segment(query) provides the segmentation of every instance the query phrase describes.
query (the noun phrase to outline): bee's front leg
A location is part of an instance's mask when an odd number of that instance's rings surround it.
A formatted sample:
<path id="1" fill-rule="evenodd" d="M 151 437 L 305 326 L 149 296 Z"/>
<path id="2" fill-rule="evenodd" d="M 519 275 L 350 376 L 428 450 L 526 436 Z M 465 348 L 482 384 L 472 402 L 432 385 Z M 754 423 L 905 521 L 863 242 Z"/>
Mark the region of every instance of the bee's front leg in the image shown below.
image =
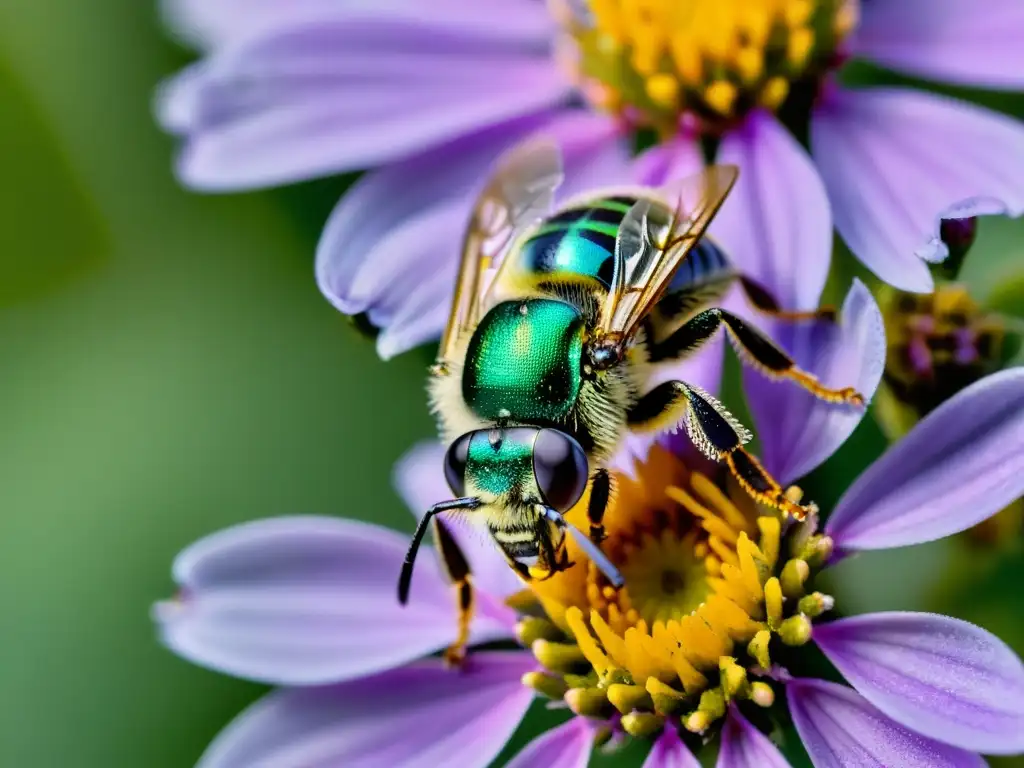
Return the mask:
<path id="1" fill-rule="evenodd" d="M 589 526 L 589 537 L 594 543 L 599 545 L 606 536 L 603 520 L 604 515 L 614 494 L 613 480 L 607 468 L 600 468 L 595 472 L 591 481 L 591 491 L 587 511 Z"/>
<path id="2" fill-rule="evenodd" d="M 470 633 L 470 627 L 474 611 L 474 595 L 470 567 L 464 554 L 445 524 L 436 516 L 433 521 L 435 538 L 444 568 L 456 591 L 458 614 L 456 640 L 444 651 L 445 662 L 452 666 L 459 666 L 464 661 Z"/>

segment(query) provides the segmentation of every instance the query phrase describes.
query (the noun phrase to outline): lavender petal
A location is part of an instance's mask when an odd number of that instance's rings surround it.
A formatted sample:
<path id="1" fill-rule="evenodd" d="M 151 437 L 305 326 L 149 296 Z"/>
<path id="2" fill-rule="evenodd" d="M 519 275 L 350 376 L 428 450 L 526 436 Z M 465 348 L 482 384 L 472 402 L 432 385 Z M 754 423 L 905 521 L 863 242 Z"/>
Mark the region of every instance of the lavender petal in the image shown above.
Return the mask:
<path id="1" fill-rule="evenodd" d="M 829 269 L 832 246 L 832 216 L 824 185 L 807 153 L 779 122 L 769 113 L 757 112 L 723 140 L 716 162 L 737 164 L 741 171 L 735 186 L 716 218 L 713 232 L 739 269 L 765 286 L 786 309 L 804 310 L 817 308 Z"/>
<path id="2" fill-rule="evenodd" d="M 830 196 L 837 229 L 856 256 L 881 279 L 903 290 L 925 292 L 932 290 L 932 279 L 924 261 L 942 261 L 948 253 L 938 234 L 942 219 L 1001 213 L 1018 217 L 1024 210 L 1024 130 L 1016 120 L 957 100 L 901 88 L 873 88 L 853 91 L 837 89 L 823 99 L 811 122 L 812 152 Z"/>
<path id="3" fill-rule="evenodd" d="M 409 539 L 393 531 L 366 523 L 323 517 L 289 517 L 261 520 L 229 528 L 197 541 L 178 556 L 173 567 L 175 581 L 182 586 L 178 597 L 155 605 L 154 614 L 164 644 L 192 662 L 229 674 L 273 684 L 302 685 L 330 683 L 361 677 L 433 653 L 456 639 L 455 597 L 430 553 L 420 554 L 408 606 L 398 605 L 396 584 Z M 474 622 L 472 638 L 475 643 L 511 636 L 508 618 L 481 610 Z"/>
<path id="4" fill-rule="evenodd" d="M 188 186 L 209 191 L 237 190 L 286 183 L 376 165 L 436 147 L 477 130 L 550 109 L 567 97 L 569 87 L 545 49 L 525 46 L 519 40 L 501 40 L 441 15 L 372 13 L 359 16 L 350 13 L 338 19 L 301 20 L 225 46 L 203 62 L 201 81 L 192 100 L 191 130 L 178 161 L 178 174 Z"/>
<path id="5" fill-rule="evenodd" d="M 677 730 L 673 727 L 668 727 L 654 743 L 644 763 L 642 768 L 699 768 L 700 764 L 679 737 Z"/>
<path id="6" fill-rule="evenodd" d="M 731 707 L 722 730 L 721 747 L 715 768 L 789 768 L 789 764 L 769 738 L 758 730 L 746 720 L 736 707 Z"/>
<path id="7" fill-rule="evenodd" d="M 869 467 L 847 490 L 828 519 L 825 529 L 839 548 L 859 550 L 892 548 L 931 541 L 962 531 L 985 519 L 1024 494 L 1024 368 L 1017 367 L 990 375 L 961 391 L 930 414 Z"/>
<path id="8" fill-rule="evenodd" d="M 865 409 L 857 406 L 824 402 L 788 380 L 769 381 L 758 370 L 746 370 L 744 374 L 744 383 L 757 432 L 762 444 L 762 459 L 766 468 L 784 484 L 793 482 L 822 464 L 845 442 L 864 416 Z M 774 338 L 803 368 L 816 376 L 823 384 L 833 387 L 853 387 L 870 401 L 881 379 L 886 353 L 884 327 L 880 311 L 870 291 L 856 279 L 843 304 L 838 322 L 824 321 L 773 324 Z"/>
<path id="9" fill-rule="evenodd" d="M 593 743 L 593 734 L 590 726 L 583 717 L 575 717 L 564 724 L 546 732 L 533 740 L 507 764 L 509 768 L 534 768 L 540 766 L 547 768 L 586 768 L 591 754 Z"/>
<path id="10" fill-rule="evenodd" d="M 440 660 L 430 660 L 363 679 L 333 686 L 281 690 L 270 694 L 245 711 L 216 738 L 201 759 L 197 768 L 332 768 L 340 765 L 357 767 L 430 768 L 447 765 L 484 768 L 494 759 L 514 731 L 531 702 L 532 692 L 520 683 L 520 677 L 535 666 L 528 653 L 479 653 L 471 655 L 462 670 L 447 669 Z"/>
<path id="11" fill-rule="evenodd" d="M 899 2 L 866 2 L 861 5 L 861 18 L 851 44 L 851 53 L 916 76 L 959 84 L 991 88 L 1019 89 L 1024 86 L 1024 49 L 1020 44 L 1024 28 L 1024 7 L 1016 0 L 989 0 L 981 11 L 975 0 L 903 0 Z"/>
<path id="12" fill-rule="evenodd" d="M 815 626 L 813 639 L 825 654 L 862 696 L 892 719 L 924 735 L 961 748 L 991 754 L 1016 754 L 1024 752 L 1024 664 L 1008 646 L 985 630 L 963 621 L 935 614 L 893 612 L 854 617 Z"/>
<path id="13" fill-rule="evenodd" d="M 881 768 L 885 766 L 898 766 L 902 768 L 978 768 L 986 764 L 978 755 L 935 741 L 905 728 L 883 714 L 852 689 L 832 683 L 807 679 L 794 679 L 787 684 L 787 697 L 794 724 L 816 768 Z"/>

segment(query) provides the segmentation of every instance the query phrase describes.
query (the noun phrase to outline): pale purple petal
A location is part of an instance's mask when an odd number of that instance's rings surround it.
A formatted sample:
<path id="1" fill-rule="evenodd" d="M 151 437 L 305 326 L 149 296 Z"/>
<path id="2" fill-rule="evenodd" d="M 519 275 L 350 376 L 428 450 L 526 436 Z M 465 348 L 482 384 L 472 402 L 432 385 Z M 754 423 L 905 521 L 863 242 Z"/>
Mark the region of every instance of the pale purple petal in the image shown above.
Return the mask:
<path id="1" fill-rule="evenodd" d="M 987 0 L 982 6 L 975 0 L 901 0 L 897 2 L 874 1 L 861 3 L 861 17 L 849 51 L 855 55 L 872 59 L 888 67 L 922 77 L 981 87 L 1018 89 L 1024 86 L 1024 48 L 1020 43 L 1024 36 L 1024 5 L 1018 0 Z"/>
<path id="2" fill-rule="evenodd" d="M 213 49 L 261 31 L 272 31 L 296 23 L 339 16 L 339 8 L 346 5 L 356 8 L 367 4 L 358 0 L 348 0 L 343 4 L 333 0 L 290 0 L 286 4 L 276 0 L 160 0 L 159 5 L 163 22 L 182 40 L 203 49 Z M 406 2 L 410 0 L 372 0 L 380 4 Z"/>
<path id="3" fill-rule="evenodd" d="M 418 521 L 433 504 L 453 497 L 444 476 L 444 458 L 447 447 L 436 441 L 421 442 L 408 451 L 394 467 L 394 485 Z M 481 599 L 500 600 L 524 588 L 523 584 L 499 552 L 484 528 L 470 519 L 453 521 L 449 527 L 463 549 L 471 566 L 474 585 L 482 592 Z"/>
<path id="4" fill-rule="evenodd" d="M 508 768 L 586 768 L 593 747 L 593 734 L 591 728 L 583 717 L 575 717 L 569 721 L 558 727 L 548 731 L 532 741 L 507 764 Z"/>
<path id="5" fill-rule="evenodd" d="M 730 710 L 722 730 L 720 751 L 715 768 L 789 768 L 789 764 L 769 738 L 758 730 L 733 706 Z"/>
<path id="6" fill-rule="evenodd" d="M 825 527 L 839 548 L 850 549 L 881 549 L 921 543 L 938 539 L 974 526 L 1024 494 L 1024 368 L 1017 367 L 991 375 L 965 389 L 933 411 L 867 469 L 842 496 Z"/>
<path id="7" fill-rule="evenodd" d="M 683 138 L 677 138 L 670 141 L 659 143 L 641 153 L 633 161 L 630 178 L 635 184 L 652 187 L 660 187 L 674 180 L 682 179 L 701 171 L 704 165 L 699 145 L 694 141 Z"/>
<path id="8" fill-rule="evenodd" d="M 318 283 L 325 296 L 346 315 L 367 312 L 372 323 L 386 329 L 377 342 L 380 355 L 390 357 L 440 334 L 447 316 L 463 232 L 475 195 L 501 152 L 527 136 L 543 132 L 562 145 L 567 179 L 560 198 L 622 177 L 628 166 L 628 154 L 614 124 L 603 117 L 573 110 L 552 115 L 524 119 L 459 140 L 451 145 L 367 174 L 349 191 L 332 214 L 318 246 L 316 271 Z"/>
<path id="9" fill-rule="evenodd" d="M 166 80 L 158 86 L 154 100 L 154 116 L 161 129 L 174 134 L 186 134 L 191 130 L 198 111 L 197 105 L 205 80 L 206 66 L 201 60 L 181 70 L 174 76 Z"/>
<path id="10" fill-rule="evenodd" d="M 432 0 L 428 14 L 417 0 L 288 0 L 162 0 L 161 9 L 165 23 L 182 38 L 207 49 L 311 22 L 336 22 L 373 16 L 418 21 L 444 20 L 446 24 L 493 40 L 541 47 L 548 41 L 553 29 L 552 19 L 541 4 L 528 0 L 477 0 L 469 5 L 462 0 Z"/>
<path id="11" fill-rule="evenodd" d="M 949 252 L 938 237 L 941 219 L 1000 213 L 1018 217 L 1024 209 L 1024 127 L 1011 118 L 956 100 L 902 88 L 875 88 L 864 90 L 833 89 L 824 99 L 812 118 L 811 141 L 814 157 L 827 187 L 837 229 L 856 256 L 881 279 L 903 290 L 929 292 L 933 281 L 924 260 L 941 261 Z"/>
<path id="12" fill-rule="evenodd" d="M 190 131 L 178 163 L 179 176 L 192 187 L 214 191 L 249 188 L 284 183 L 371 166 L 426 150 L 480 129 L 551 108 L 568 96 L 568 86 L 546 50 L 485 35 L 447 18 L 420 13 L 418 19 L 371 12 L 359 17 L 313 21 L 287 26 L 222 49 L 204 62 L 199 85 L 192 83 Z"/>
<path id="13" fill-rule="evenodd" d="M 832 683 L 807 679 L 796 679 L 787 683 L 787 697 L 794 724 L 816 768 L 959 768 L 979 768 L 985 764 L 978 755 L 933 740 L 905 728 L 883 714 L 852 689 Z"/>
<path id="14" fill-rule="evenodd" d="M 427 278 L 402 302 L 394 316 L 386 322 L 376 320 L 377 312 L 375 307 L 368 314 L 372 323 L 382 329 L 377 338 L 376 347 L 381 359 L 388 360 L 408 350 L 437 339 L 448 318 L 450 312 L 449 301 L 437 297 L 447 297 L 455 279 L 444 270 L 439 269 L 438 273 Z"/>
<path id="15" fill-rule="evenodd" d="M 260 520 L 226 529 L 194 543 L 176 558 L 172 573 L 181 590 L 177 598 L 158 604 L 153 611 L 164 643 L 188 660 L 226 673 L 275 684 L 303 685 L 328 683 L 360 677 L 433 653 L 455 640 L 457 624 L 454 595 L 429 551 L 420 554 L 407 607 L 397 604 L 397 580 L 409 539 L 389 529 L 355 521 L 324 517 L 286 517 Z M 472 627 L 474 643 L 511 636 L 506 615 L 491 613 L 482 605 Z"/>
<path id="16" fill-rule="evenodd" d="M 829 269 L 832 246 L 832 218 L 824 186 L 808 154 L 772 114 L 757 111 L 723 141 L 715 162 L 739 165 L 740 173 L 735 186 L 716 217 L 713 232 L 737 267 L 769 289 L 784 308 L 798 310 L 817 308 Z"/>
<path id="17" fill-rule="evenodd" d="M 470 198 L 503 150 L 550 123 L 548 117 L 532 117 L 477 133 L 432 151 L 366 174 L 349 189 L 329 218 L 317 248 L 316 273 L 321 292 L 342 312 L 355 315 L 383 302 L 379 287 L 399 279 L 412 286 L 441 269 L 447 270 L 453 282 L 460 240 L 469 215 Z M 410 258 L 407 251 L 416 238 L 398 234 L 406 225 L 422 229 L 434 209 L 449 211 L 462 206 L 462 223 L 451 222 L 453 231 L 433 233 L 425 247 L 421 236 L 416 253 Z M 398 238 L 398 248 L 388 244 Z"/>
<path id="18" fill-rule="evenodd" d="M 675 727 L 671 726 L 665 729 L 661 735 L 654 743 L 644 763 L 642 768 L 699 768 L 700 764 L 681 740 Z"/>
<path id="19" fill-rule="evenodd" d="M 514 732 L 531 701 L 532 692 L 520 683 L 521 676 L 536 666 L 531 656 L 523 652 L 470 654 L 463 670 L 446 669 L 440 660 L 430 660 L 363 679 L 329 687 L 282 690 L 270 694 L 245 711 L 218 736 L 200 760 L 198 768 L 382 768 L 432 768 L 443 765 L 484 768 L 491 762 Z"/>
<path id="20" fill-rule="evenodd" d="M 845 442 L 864 416 L 866 409 L 856 406 L 824 402 L 789 380 L 769 380 L 760 371 L 748 369 L 743 374 L 749 403 L 762 447 L 761 457 L 766 468 L 783 483 L 790 483 L 807 474 L 826 460 Z M 881 380 L 885 359 L 885 333 L 880 311 L 871 293 L 859 280 L 855 280 L 845 300 L 837 323 L 826 321 L 791 323 L 777 322 L 770 325 L 774 339 L 790 353 L 799 365 L 830 387 L 854 387 L 869 401 Z"/>
<path id="21" fill-rule="evenodd" d="M 1024 666 L 1014 652 L 995 636 L 972 624 L 941 615 L 903 612 L 869 614 L 814 626 L 814 640 L 828 658 L 865 699 L 893 719 L 922 734 L 955 746 L 988 754 L 1016 754 L 1024 752 Z"/>

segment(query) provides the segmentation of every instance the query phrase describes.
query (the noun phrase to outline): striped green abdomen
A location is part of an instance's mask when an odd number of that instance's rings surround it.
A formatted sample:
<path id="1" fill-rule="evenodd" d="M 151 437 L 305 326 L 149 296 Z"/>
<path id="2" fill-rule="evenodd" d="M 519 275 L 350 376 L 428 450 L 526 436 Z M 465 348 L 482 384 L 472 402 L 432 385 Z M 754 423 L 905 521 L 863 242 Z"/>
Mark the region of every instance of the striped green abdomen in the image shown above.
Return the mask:
<path id="1" fill-rule="evenodd" d="M 636 199 L 622 196 L 595 200 L 585 207 L 572 208 L 558 213 L 548 219 L 522 244 L 519 257 L 522 268 L 531 275 L 564 281 L 582 276 L 596 280 L 607 289 L 611 283 L 616 235 L 623 218 Z"/>

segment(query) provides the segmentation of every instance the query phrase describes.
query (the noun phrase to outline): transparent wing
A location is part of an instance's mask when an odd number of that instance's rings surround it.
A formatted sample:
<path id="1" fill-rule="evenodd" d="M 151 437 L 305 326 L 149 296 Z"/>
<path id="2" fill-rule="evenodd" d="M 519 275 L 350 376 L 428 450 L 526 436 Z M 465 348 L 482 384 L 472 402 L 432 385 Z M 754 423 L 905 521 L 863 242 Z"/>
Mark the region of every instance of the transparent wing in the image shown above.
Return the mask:
<path id="1" fill-rule="evenodd" d="M 684 258 L 704 233 L 734 184 L 739 172 L 737 166 L 719 165 L 671 184 L 658 191 L 658 199 L 646 198 L 638 201 L 625 216 L 617 234 L 614 266 L 610 291 L 603 307 L 600 325 L 608 337 L 620 339 L 629 338 L 636 330 L 639 324 L 661 297 Z"/>
<path id="2" fill-rule="evenodd" d="M 548 213 L 552 209 L 555 191 L 563 180 L 562 159 L 558 146 L 547 137 L 524 141 L 500 157 L 490 179 L 474 205 L 463 243 L 461 259 L 450 316 L 441 342 L 439 355 L 442 360 L 450 359 L 456 341 L 464 329 L 472 327 L 479 319 L 483 274 L 497 268 L 517 233 Z"/>

